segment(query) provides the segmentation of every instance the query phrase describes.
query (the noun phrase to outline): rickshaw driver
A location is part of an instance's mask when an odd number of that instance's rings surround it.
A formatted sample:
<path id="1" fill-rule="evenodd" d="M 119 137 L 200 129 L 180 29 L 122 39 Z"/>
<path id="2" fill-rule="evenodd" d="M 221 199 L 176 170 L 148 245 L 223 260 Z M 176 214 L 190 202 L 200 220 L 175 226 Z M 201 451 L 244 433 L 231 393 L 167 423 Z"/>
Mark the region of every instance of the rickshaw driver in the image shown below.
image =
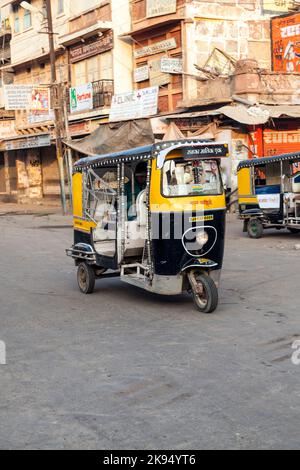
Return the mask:
<path id="1" fill-rule="evenodd" d="M 136 202 L 139 195 L 142 192 L 146 189 L 147 175 L 147 162 L 140 162 L 136 167 L 134 175 L 134 195 L 132 189 L 132 181 L 129 181 L 125 186 L 125 195 L 127 199 L 128 221 L 134 221 L 137 217 Z"/>

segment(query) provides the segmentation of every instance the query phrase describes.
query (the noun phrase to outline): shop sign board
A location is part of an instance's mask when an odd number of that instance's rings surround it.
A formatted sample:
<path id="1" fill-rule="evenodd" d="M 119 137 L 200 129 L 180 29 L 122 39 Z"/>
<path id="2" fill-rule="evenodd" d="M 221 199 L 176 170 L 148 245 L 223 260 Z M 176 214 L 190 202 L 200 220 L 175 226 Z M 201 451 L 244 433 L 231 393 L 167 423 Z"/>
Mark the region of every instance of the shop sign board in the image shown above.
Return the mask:
<path id="1" fill-rule="evenodd" d="M 51 138 L 50 134 L 43 134 L 45 135 L 32 136 L 24 138 L 16 139 L 9 141 L 8 139 L 5 143 L 5 147 L 7 151 L 17 150 L 28 149 L 51 146 Z"/>
<path id="2" fill-rule="evenodd" d="M 114 45 L 114 37 L 113 32 L 114 31 L 110 30 L 106 32 L 100 37 L 93 38 L 70 48 L 70 60 L 71 64 L 82 61 L 86 59 L 113 49 Z"/>
<path id="3" fill-rule="evenodd" d="M 135 51 L 134 54 L 135 58 L 138 59 L 144 57 L 153 55 L 170 50 L 178 48 L 177 47 L 177 43 L 175 38 L 170 38 L 144 47 Z"/>
<path id="4" fill-rule="evenodd" d="M 290 153 L 300 153 L 300 129 L 291 122 L 282 122 L 278 124 L 279 129 L 274 129 L 258 127 L 255 131 L 249 133 L 249 158 L 252 159 L 254 155 L 257 158 L 270 157 Z M 295 164 L 295 171 L 300 171 L 300 164 Z"/>
<path id="5" fill-rule="evenodd" d="M 169 14 L 176 13 L 177 9 L 177 0 L 146 0 L 147 2 L 147 9 L 146 14 L 147 18 L 150 18 Z"/>
<path id="6" fill-rule="evenodd" d="M 183 60 L 179 58 L 169 58 L 165 57 L 161 59 L 161 72 L 163 72 L 169 74 L 182 74 L 183 72 Z"/>
<path id="7" fill-rule="evenodd" d="M 147 65 L 148 66 L 144 66 L 136 68 L 134 74 L 134 79 L 135 83 L 138 83 L 149 80 L 149 66 Z"/>
<path id="8" fill-rule="evenodd" d="M 279 15 L 284 13 L 288 13 L 293 5 L 294 2 L 291 0 L 262 0 L 262 5 L 264 13 L 275 14 Z"/>
<path id="9" fill-rule="evenodd" d="M 83 112 L 93 109 L 93 87 L 92 83 L 87 83 L 89 84 L 84 84 L 79 86 L 70 88 L 70 105 L 71 113 Z"/>
<path id="10" fill-rule="evenodd" d="M 117 122 L 150 117 L 157 114 L 158 104 L 158 99 L 159 87 L 150 87 L 121 94 L 115 95 L 112 100 L 109 122 Z"/>

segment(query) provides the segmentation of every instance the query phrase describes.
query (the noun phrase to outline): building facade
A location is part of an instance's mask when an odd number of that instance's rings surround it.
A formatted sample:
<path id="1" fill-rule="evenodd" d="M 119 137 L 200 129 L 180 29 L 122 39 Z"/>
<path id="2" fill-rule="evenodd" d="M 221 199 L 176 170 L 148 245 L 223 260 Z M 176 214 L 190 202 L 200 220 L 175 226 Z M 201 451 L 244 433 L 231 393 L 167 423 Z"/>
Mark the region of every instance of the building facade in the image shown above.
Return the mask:
<path id="1" fill-rule="evenodd" d="M 279 31 L 282 20 L 271 19 L 279 15 L 285 17 L 292 4 L 289 0 L 223 0 L 217 1 L 187 0 L 51 0 L 55 36 L 56 70 L 58 79 L 63 85 L 62 99 L 64 106 L 64 138 L 75 139 L 87 136 L 108 119 L 113 96 L 150 87 L 159 87 L 158 114 L 152 118 L 153 128 L 156 138 L 167 138 L 175 128 L 178 136 L 196 136 L 228 142 L 231 147 L 231 158 L 228 168 L 228 186 L 234 189 L 236 185 L 235 168 L 241 159 L 289 150 L 293 140 L 293 150 L 298 144 L 299 75 L 297 57 L 298 40 L 293 49 L 282 51 L 282 40 L 274 38 L 273 20 L 279 22 Z M 23 8 L 20 1 L 0 0 L 2 28 L 0 107 L 0 199 L 24 202 L 45 199 L 59 201 L 60 188 L 55 143 L 54 103 L 50 102 L 41 109 L 36 109 L 36 103 L 28 108 L 11 111 L 5 100 L 7 86 L 11 84 L 19 91 L 25 86 L 33 87 L 33 93 L 37 100 L 47 102 L 46 91 L 52 85 L 44 0 L 31 0 L 29 8 Z M 284 62 L 283 69 L 271 69 L 281 58 Z M 274 148 L 274 138 L 286 144 Z M 279 106 L 290 107 L 279 110 Z"/>
<path id="2" fill-rule="evenodd" d="M 62 85 L 65 114 L 65 138 L 78 138 L 89 134 L 104 120 L 108 117 L 111 100 L 114 94 L 132 89 L 132 47 L 118 37 L 130 28 L 130 16 L 129 1 L 123 1 L 121 7 L 117 0 L 88 0 L 84 1 L 51 0 L 55 45 L 57 79 Z M 0 151 L 0 198 L 7 200 L 16 200 L 20 202 L 36 201 L 44 198 L 57 201 L 60 193 L 60 184 L 56 154 L 53 103 L 43 109 L 34 109 L 15 110 L 12 127 L 7 135 L 3 134 Z M 12 82 L 18 92 L 24 85 L 33 86 L 40 100 L 51 85 L 51 72 L 45 6 L 43 0 L 31 0 L 29 9 L 24 9 L 19 1 L 2 1 L 2 11 L 10 25 L 10 63 L 2 63 L 2 76 L 10 73 L 10 82 L 4 79 L 3 83 L 7 85 Z"/>

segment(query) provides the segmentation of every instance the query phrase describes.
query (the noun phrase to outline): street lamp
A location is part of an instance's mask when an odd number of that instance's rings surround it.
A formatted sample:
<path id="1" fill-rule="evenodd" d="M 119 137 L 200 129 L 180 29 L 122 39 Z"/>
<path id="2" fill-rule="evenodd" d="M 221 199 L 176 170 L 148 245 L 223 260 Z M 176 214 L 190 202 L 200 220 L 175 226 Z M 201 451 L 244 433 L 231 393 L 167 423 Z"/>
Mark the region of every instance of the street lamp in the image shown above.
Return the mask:
<path id="1" fill-rule="evenodd" d="M 33 13 L 38 13 L 43 14 L 39 9 L 33 6 L 28 2 L 26 1 L 22 1 L 20 5 L 23 9 L 27 10 Z"/>
<path id="2" fill-rule="evenodd" d="M 56 147 L 56 153 L 59 171 L 61 195 L 61 199 L 63 214 L 65 215 L 67 210 L 66 205 L 65 183 L 64 172 L 63 149 L 63 118 L 64 114 L 62 97 L 60 92 L 61 88 L 59 83 L 57 82 L 55 49 L 54 40 L 54 34 L 52 17 L 51 0 L 46 0 L 45 3 L 46 9 L 45 13 L 32 5 L 26 1 L 22 1 L 20 5 L 24 9 L 34 13 L 40 13 L 47 21 L 47 32 L 49 39 L 50 65 L 51 65 L 51 81 L 52 103 L 54 103 L 55 123 Z"/>

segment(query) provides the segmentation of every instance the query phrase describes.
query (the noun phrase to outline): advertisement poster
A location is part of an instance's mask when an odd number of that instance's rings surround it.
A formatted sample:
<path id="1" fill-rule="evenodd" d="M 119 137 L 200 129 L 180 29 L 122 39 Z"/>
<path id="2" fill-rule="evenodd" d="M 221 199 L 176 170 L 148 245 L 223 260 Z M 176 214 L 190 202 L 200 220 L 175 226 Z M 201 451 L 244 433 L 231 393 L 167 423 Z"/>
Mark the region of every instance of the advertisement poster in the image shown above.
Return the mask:
<path id="1" fill-rule="evenodd" d="M 13 111 L 14 110 L 30 110 L 31 106 L 32 95 L 33 85 L 5 85 L 4 89 L 5 109 Z"/>
<path id="2" fill-rule="evenodd" d="M 110 115 L 110 122 L 117 122 L 149 117 L 157 114 L 158 104 L 158 97 L 159 87 L 151 87 L 113 96 Z"/>
<path id="3" fill-rule="evenodd" d="M 272 30 L 271 28 L 272 40 L 272 54 L 273 70 L 277 72 L 300 72 L 300 13 L 296 13 L 288 16 L 274 18 L 271 20 Z"/>
<path id="4" fill-rule="evenodd" d="M 93 109 L 93 88 L 92 83 L 88 83 L 80 86 L 70 88 L 70 105 L 71 113 L 76 113 L 91 110 Z"/>
<path id="5" fill-rule="evenodd" d="M 4 87 L 5 110 L 26 110 L 31 111 L 35 114 L 45 114 L 49 113 L 50 109 L 50 91 L 48 87 L 36 85 L 8 85 Z"/>
<path id="6" fill-rule="evenodd" d="M 33 86 L 31 94 L 31 104 L 30 109 L 32 113 L 37 115 L 42 114 L 42 115 L 47 114 L 45 115 L 49 114 L 50 106 L 50 89 L 45 87 L 35 86 Z"/>

